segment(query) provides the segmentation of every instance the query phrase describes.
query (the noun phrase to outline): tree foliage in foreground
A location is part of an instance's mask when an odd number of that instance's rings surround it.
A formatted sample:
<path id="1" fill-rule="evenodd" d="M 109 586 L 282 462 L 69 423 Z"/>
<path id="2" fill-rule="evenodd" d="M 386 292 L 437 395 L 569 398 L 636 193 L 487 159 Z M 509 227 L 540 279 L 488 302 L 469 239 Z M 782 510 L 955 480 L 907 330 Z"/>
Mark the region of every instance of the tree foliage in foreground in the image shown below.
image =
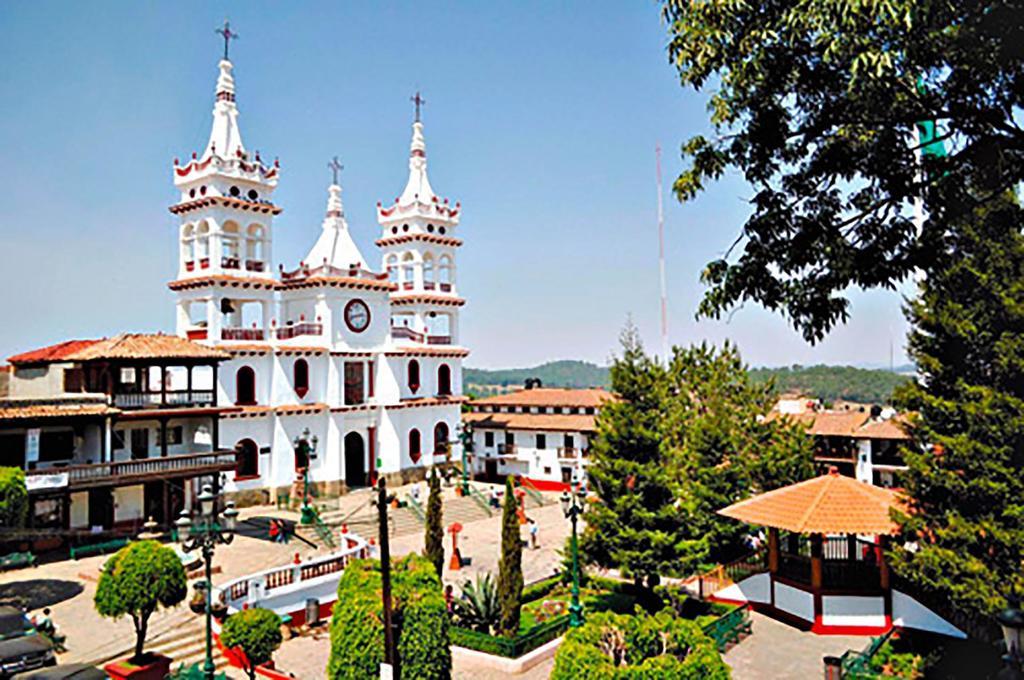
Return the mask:
<path id="1" fill-rule="evenodd" d="M 588 560 L 604 567 L 617 567 L 641 585 L 653 588 L 660 575 L 687 575 L 707 565 L 735 556 L 742 548 L 743 525 L 718 515 L 717 511 L 751 494 L 805 479 L 813 474 L 810 437 L 797 425 L 781 420 L 766 421 L 763 417 L 774 403 L 772 386 L 751 381 L 735 347 L 727 345 L 720 349 L 703 345 L 685 349 L 676 347 L 667 369 L 645 353 L 634 328 L 627 328 L 622 337 L 623 353 L 612 365 L 612 387 L 619 399 L 604 405 L 597 419 L 597 434 L 592 443 L 588 479 L 596 498 L 588 504 L 582 546 Z"/>
<path id="2" fill-rule="evenodd" d="M 499 628 L 501 633 L 508 636 L 516 635 L 519 629 L 523 587 L 524 583 L 522 569 L 522 541 L 518 516 L 519 505 L 511 477 L 506 480 L 501 526 L 502 544 L 497 585 L 500 614 Z"/>
<path id="3" fill-rule="evenodd" d="M 444 560 L 444 552 L 443 539 L 444 535 L 443 518 L 440 478 L 435 466 L 431 472 L 429 479 L 429 493 L 426 510 L 425 523 L 424 557 L 433 564 L 439 578 L 443 578 Z"/>
<path id="4" fill-rule="evenodd" d="M 14 467 L 0 467 L 0 527 L 7 528 L 20 528 L 25 526 L 29 504 L 24 471 L 20 468 Z"/>
<path id="5" fill-rule="evenodd" d="M 921 379 L 900 393 L 901 405 L 918 413 L 911 427 L 916 446 L 904 453 L 909 469 L 903 477 L 910 502 L 909 513 L 901 517 L 904 540 L 913 542 L 917 550 L 895 548 L 895 567 L 899 574 L 926 588 L 937 592 L 967 611 L 987 618 L 1004 607 L 1011 592 L 1024 596 L 1024 244 L 1016 201 L 1005 198 L 958 224 L 944 243 L 939 256 L 942 266 L 923 282 L 920 297 L 909 305 L 909 315 L 913 323 L 908 349 L 920 367 Z"/>
<path id="6" fill-rule="evenodd" d="M 654 615 L 623 615 L 605 612 L 591 614 L 582 627 L 570 629 L 556 654 L 552 680 L 574 680 L 581 678 L 600 680 L 638 680 L 650 678 L 671 678 L 675 680 L 728 680 L 730 672 L 719 653 L 715 642 L 702 631 L 696 622 L 675 617 L 667 610 Z"/>
<path id="7" fill-rule="evenodd" d="M 961 218 L 1024 180 L 1024 130 L 1018 124 L 1024 96 L 1024 6 L 1017 0 L 955 2 L 926 0 L 701 2 L 666 0 L 662 7 L 670 32 L 669 53 L 684 86 L 710 90 L 709 113 L 716 136 L 695 135 L 681 147 L 690 164 L 673 186 L 680 200 L 693 200 L 710 182 L 735 169 L 753 188 L 751 216 L 734 230 L 736 243 L 723 258 L 709 263 L 702 276 L 709 287 L 700 312 L 714 317 L 747 299 L 785 314 L 809 341 L 820 340 L 833 325 L 848 318 L 847 287 L 892 288 L 917 268 L 930 273 L 943 264 L 941 244 L 964 222 Z M 927 218 L 919 231 L 911 219 L 918 200 Z M 945 143 L 951 153 L 943 154 L 938 144 Z"/>
<path id="8" fill-rule="evenodd" d="M 101 616 L 117 619 L 127 615 L 132 619 L 136 636 L 133 660 L 142 660 L 149 618 L 157 609 L 176 606 L 184 600 L 187 592 L 186 573 L 179 557 L 172 549 L 163 546 L 155 541 L 147 540 L 133 542 L 121 549 L 105 563 L 100 574 L 94 599 L 94 607 Z"/>
<path id="9" fill-rule="evenodd" d="M 244 669 L 250 680 L 255 680 L 257 667 L 272 660 L 273 653 L 279 648 L 283 640 L 281 632 L 281 619 L 275 612 L 259 607 L 237 612 L 227 618 L 221 630 L 220 641 L 226 648 L 241 652 Z"/>
<path id="10" fill-rule="evenodd" d="M 396 637 L 401 677 L 429 680 L 446 680 L 451 677 L 451 662 L 448 615 L 440 581 L 432 564 L 419 555 L 411 554 L 391 564 L 393 616 L 397 624 Z M 362 680 L 379 676 L 379 666 L 384 660 L 384 639 L 380 563 L 376 560 L 355 560 L 349 564 L 339 581 L 337 603 L 334 609 L 330 627 L 331 649 L 326 676 L 332 680 Z"/>

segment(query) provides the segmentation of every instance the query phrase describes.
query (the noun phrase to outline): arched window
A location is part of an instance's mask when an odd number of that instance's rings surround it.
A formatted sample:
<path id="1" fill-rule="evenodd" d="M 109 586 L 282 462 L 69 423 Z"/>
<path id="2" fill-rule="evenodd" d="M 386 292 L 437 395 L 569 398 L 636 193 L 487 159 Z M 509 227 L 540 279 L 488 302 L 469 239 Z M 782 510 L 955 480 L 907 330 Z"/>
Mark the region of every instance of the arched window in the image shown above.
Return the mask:
<path id="1" fill-rule="evenodd" d="M 209 257 L 209 226 L 207 222 L 203 222 L 197 229 L 196 244 L 195 254 L 197 258 L 204 259 Z"/>
<path id="2" fill-rule="evenodd" d="M 434 446 L 433 451 L 435 455 L 445 455 L 448 451 L 449 441 L 449 430 L 448 425 L 444 422 L 440 422 L 435 425 L 434 432 Z"/>
<path id="3" fill-rule="evenodd" d="M 442 363 L 438 368 L 437 387 L 437 394 L 440 396 L 449 396 L 452 394 L 451 385 L 451 368 L 446 364 Z"/>
<path id="4" fill-rule="evenodd" d="M 222 230 L 222 266 L 226 268 L 239 268 L 240 250 L 239 242 L 241 237 L 239 227 L 237 223 L 231 221 L 224 223 Z"/>
<path id="5" fill-rule="evenodd" d="M 409 452 L 410 458 L 413 463 L 418 463 L 422 455 L 421 444 L 421 436 L 419 430 L 414 428 L 409 433 Z"/>
<path id="6" fill-rule="evenodd" d="M 439 261 L 439 279 L 441 290 L 450 290 L 453 282 L 453 267 L 451 258 L 447 255 L 443 255 Z"/>
<path id="7" fill-rule="evenodd" d="M 415 279 L 414 270 L 414 256 L 411 252 L 407 252 L 403 257 L 402 266 L 402 274 L 401 276 L 404 288 L 408 289 L 413 287 Z"/>
<path id="8" fill-rule="evenodd" d="M 299 398 L 303 398 L 307 393 L 309 389 L 309 369 L 308 364 L 305 359 L 299 359 L 295 361 L 293 368 L 293 382 L 295 391 Z"/>
<path id="9" fill-rule="evenodd" d="M 236 374 L 236 405 L 252 405 L 256 404 L 255 378 L 255 374 L 252 368 L 247 366 L 240 367 Z"/>
<path id="10" fill-rule="evenodd" d="M 237 443 L 235 447 L 236 455 L 236 464 L 235 477 L 236 481 L 246 479 L 251 479 L 259 476 L 259 452 L 258 447 L 254 441 L 250 439 L 243 439 Z"/>
<path id="11" fill-rule="evenodd" d="M 246 242 L 246 257 L 247 263 L 246 268 L 251 271 L 262 271 L 263 268 L 262 263 L 264 256 L 264 231 L 262 226 L 257 224 L 253 224 L 248 227 Z"/>
<path id="12" fill-rule="evenodd" d="M 407 369 L 407 383 L 410 389 L 413 393 L 417 392 L 420 386 L 420 367 L 419 363 L 415 358 L 409 361 Z"/>
<path id="13" fill-rule="evenodd" d="M 396 255 L 390 255 L 386 260 L 385 264 L 389 282 L 397 284 L 399 281 L 399 276 L 398 259 Z"/>
<path id="14" fill-rule="evenodd" d="M 188 224 L 183 227 L 182 232 L 181 244 L 182 248 L 182 261 L 190 263 L 195 259 L 195 236 L 193 224 Z"/>
<path id="15" fill-rule="evenodd" d="M 424 288 L 429 290 L 435 288 L 435 272 L 433 256 L 429 253 L 424 256 L 423 265 Z"/>

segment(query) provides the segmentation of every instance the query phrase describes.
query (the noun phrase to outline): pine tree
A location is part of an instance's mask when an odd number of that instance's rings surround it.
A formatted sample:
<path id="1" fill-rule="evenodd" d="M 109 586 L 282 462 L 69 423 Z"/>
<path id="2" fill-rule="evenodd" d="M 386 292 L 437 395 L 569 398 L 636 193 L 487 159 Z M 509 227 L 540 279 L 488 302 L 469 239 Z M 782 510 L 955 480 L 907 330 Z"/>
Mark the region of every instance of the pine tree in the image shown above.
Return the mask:
<path id="1" fill-rule="evenodd" d="M 499 564 L 498 587 L 498 595 L 501 614 L 499 628 L 504 635 L 513 636 L 518 632 L 520 621 L 521 598 L 523 589 L 522 558 L 522 543 L 518 513 L 518 504 L 515 494 L 512 478 L 507 477 L 502 517 L 502 550 Z"/>
<path id="2" fill-rule="evenodd" d="M 444 535 L 443 516 L 440 481 L 435 467 L 429 479 L 429 495 L 427 504 L 425 522 L 424 555 L 434 566 L 439 577 L 443 582 L 444 552 L 443 539 Z"/>
<path id="3" fill-rule="evenodd" d="M 597 436 L 592 443 L 588 479 L 598 501 L 587 505 L 583 547 L 587 560 L 628 573 L 638 584 L 653 587 L 661 574 L 685 576 L 713 562 L 733 557 L 740 549 L 745 526 L 716 514 L 720 509 L 752 493 L 808 478 L 812 473 L 810 438 L 793 423 L 763 419 L 774 399 L 771 385 L 757 385 L 748 375 L 736 349 L 728 344 L 721 350 L 706 346 L 675 350 L 667 370 L 645 354 L 635 329 L 628 326 L 622 337 L 623 353 L 611 366 L 612 389 L 619 399 L 604 405 L 597 420 Z"/>
<path id="4" fill-rule="evenodd" d="M 985 618 L 1002 609 L 1010 592 L 1024 593 L 1024 370 L 1024 240 L 1015 214 L 1019 207 L 1009 195 L 989 209 L 978 209 L 936 249 L 943 254 L 940 264 L 922 283 L 920 295 L 906 310 L 913 324 L 908 348 L 919 369 L 919 380 L 897 394 L 900 405 L 916 413 L 909 428 L 916 445 L 904 453 L 909 469 L 903 480 L 909 506 L 907 515 L 900 515 L 902 539 L 893 550 L 895 572 L 920 587 L 946 598 L 965 613 Z"/>

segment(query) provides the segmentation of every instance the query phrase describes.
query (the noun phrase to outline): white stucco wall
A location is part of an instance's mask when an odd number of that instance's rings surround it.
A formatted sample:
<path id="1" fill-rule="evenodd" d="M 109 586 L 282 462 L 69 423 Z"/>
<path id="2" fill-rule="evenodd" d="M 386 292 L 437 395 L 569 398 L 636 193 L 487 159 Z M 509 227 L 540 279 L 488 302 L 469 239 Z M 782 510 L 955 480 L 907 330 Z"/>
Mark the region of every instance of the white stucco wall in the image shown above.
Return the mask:
<path id="1" fill-rule="evenodd" d="M 774 589 L 775 607 L 785 612 L 810 622 L 814 622 L 814 599 L 811 593 L 797 589 L 781 583 L 775 582 Z"/>
<path id="2" fill-rule="evenodd" d="M 121 522 L 141 519 L 143 515 L 144 491 L 143 485 L 132 486 L 115 488 L 113 493 L 115 506 L 114 517 L 114 522 Z"/>
<path id="3" fill-rule="evenodd" d="M 828 626 L 860 626 L 881 627 L 885 625 L 884 602 L 883 597 L 839 596 L 831 596 L 827 595 L 822 597 L 822 624 Z"/>
<path id="4" fill-rule="evenodd" d="M 964 633 L 907 594 L 894 590 L 892 594 L 893 608 L 893 625 L 933 632 L 959 638 L 967 638 Z"/>

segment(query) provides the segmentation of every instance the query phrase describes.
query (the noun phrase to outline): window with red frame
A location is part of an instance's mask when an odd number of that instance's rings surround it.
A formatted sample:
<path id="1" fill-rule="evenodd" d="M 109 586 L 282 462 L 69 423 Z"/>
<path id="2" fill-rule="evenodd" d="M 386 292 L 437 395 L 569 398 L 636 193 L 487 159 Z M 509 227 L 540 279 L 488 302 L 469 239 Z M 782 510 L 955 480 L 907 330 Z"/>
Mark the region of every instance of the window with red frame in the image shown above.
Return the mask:
<path id="1" fill-rule="evenodd" d="M 441 364 L 438 369 L 438 381 L 437 394 L 440 396 L 449 396 L 452 394 L 451 385 L 451 368 L 446 364 Z"/>
<path id="2" fill-rule="evenodd" d="M 421 436 L 419 430 L 414 428 L 409 433 L 409 451 L 410 457 L 413 463 L 418 463 L 422 455 L 421 444 Z"/>
<path id="3" fill-rule="evenodd" d="M 293 383 L 295 391 L 299 398 L 303 398 L 309 391 L 309 368 L 306 359 L 299 359 L 294 363 L 293 370 Z"/>
<path id="4" fill-rule="evenodd" d="M 448 452 L 449 441 L 449 429 L 447 424 L 443 422 L 440 422 L 435 425 L 434 432 L 434 451 L 435 455 L 443 455 Z"/>
<path id="5" fill-rule="evenodd" d="M 420 367 L 419 362 L 415 359 L 409 361 L 407 372 L 407 383 L 410 390 L 414 393 L 418 391 L 420 387 Z"/>
<path id="6" fill-rule="evenodd" d="M 255 380 L 255 374 L 252 368 L 247 366 L 240 367 L 236 374 L 236 405 L 252 405 L 256 404 Z"/>
<path id="7" fill-rule="evenodd" d="M 245 439 L 240 441 L 236 445 L 236 462 L 235 479 L 238 480 L 258 478 L 259 474 L 259 452 L 258 447 L 254 441 L 250 439 Z"/>

